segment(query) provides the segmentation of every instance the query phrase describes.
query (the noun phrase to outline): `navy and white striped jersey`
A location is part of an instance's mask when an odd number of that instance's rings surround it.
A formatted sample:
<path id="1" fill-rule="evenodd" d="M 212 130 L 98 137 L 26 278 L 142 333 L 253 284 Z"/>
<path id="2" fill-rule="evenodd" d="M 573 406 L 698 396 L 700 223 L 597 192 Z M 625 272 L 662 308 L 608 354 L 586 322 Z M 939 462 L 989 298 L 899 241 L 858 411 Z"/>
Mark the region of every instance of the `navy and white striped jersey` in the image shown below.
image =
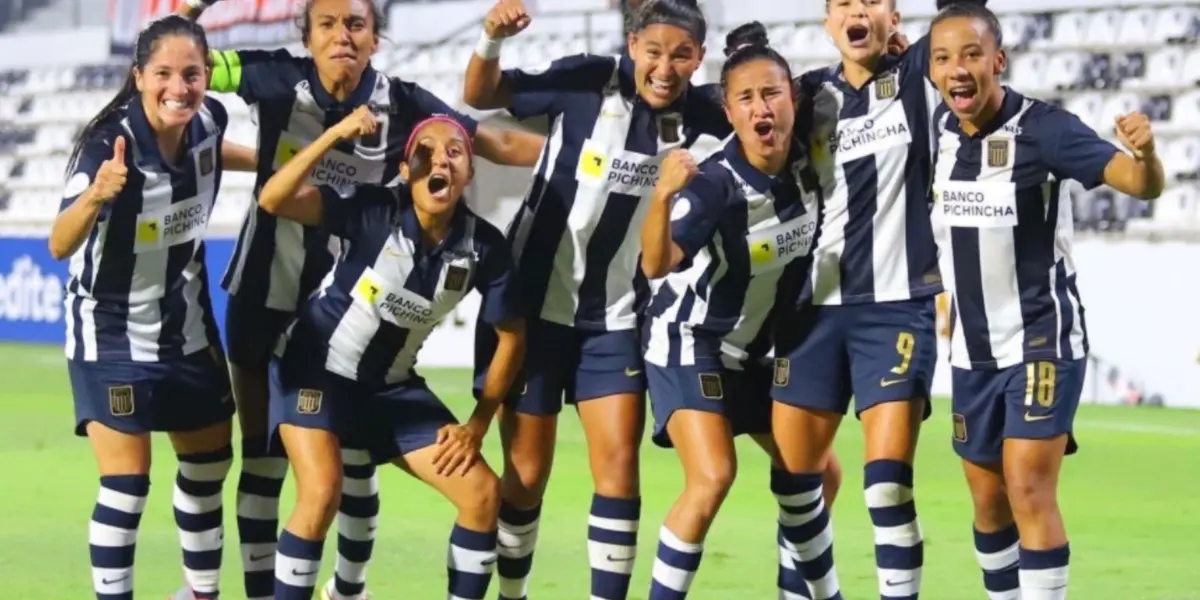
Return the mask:
<path id="1" fill-rule="evenodd" d="M 936 90 L 928 81 L 929 46 L 927 35 L 916 42 L 901 56 L 884 56 L 876 75 L 858 90 L 843 80 L 841 64 L 805 73 L 798 80 L 803 100 L 796 127 L 810 127 L 802 139 L 809 139 L 814 164 L 820 174 L 824 197 L 812 271 L 800 300 L 818 305 L 861 304 L 931 297 L 942 291 L 935 247 L 929 225 L 931 166 L 930 146 L 932 109 L 941 103 Z"/>
<path id="2" fill-rule="evenodd" d="M 663 110 L 652 110 L 636 93 L 633 61 L 627 56 L 577 55 L 554 60 L 545 69 L 504 72 L 512 94 L 511 114 L 521 119 L 544 115 L 550 119 L 549 134 L 526 198 L 508 230 L 525 295 L 531 304 L 529 316 L 586 330 L 622 330 L 636 327 L 636 311 L 645 299 L 646 285 L 638 267 L 640 231 L 663 157 L 672 150 L 685 147 L 702 156 L 712 152 L 731 131 L 719 100 L 711 88 L 690 86 L 681 98 Z"/>
<path id="3" fill-rule="evenodd" d="M 518 288 L 512 283 L 513 271 L 509 247 L 500 231 L 471 212 L 462 201 L 456 208 L 450 234 L 434 248 L 422 241 L 421 230 L 407 187 L 362 186 L 346 197 L 330 186 L 321 186 L 324 209 L 323 226 L 344 241 L 334 269 L 327 274 L 316 293 L 299 309 L 297 318 L 281 341 L 278 351 L 285 361 L 321 361 L 327 371 L 370 386 L 400 383 L 411 376 L 419 349 L 440 320 L 451 314 L 463 297 L 475 288 L 482 296 L 481 321 L 492 324 L 520 316 Z"/>
<path id="4" fill-rule="evenodd" d="M 312 58 L 291 56 L 286 50 L 269 51 L 227 51 L 214 53 L 213 90 L 235 92 L 254 109 L 258 123 L 258 162 L 256 190 L 261 188 L 277 168 L 363 103 L 372 106 L 380 123 L 376 134 L 353 142 L 345 141 L 326 154 L 307 181 L 311 184 L 344 187 L 365 184 L 385 185 L 397 179 L 407 137 L 416 123 L 434 114 L 448 114 L 464 125 L 471 136 L 476 132 L 476 121 L 459 113 L 416 84 L 383 75 L 372 68 L 366 70 L 357 89 L 343 102 L 338 102 L 321 86 Z M 222 284 L 231 294 L 260 300 L 268 308 L 290 312 L 312 292 L 334 263 L 328 233 L 272 216 L 252 202 Z"/>
<path id="5" fill-rule="evenodd" d="M 701 172 L 672 203 L 671 237 L 684 253 L 684 260 L 675 272 L 652 282 L 655 291 L 647 311 L 646 362 L 661 366 L 689 366 L 719 358 L 728 368 L 740 370 L 744 361 L 764 358 L 772 348 L 769 323 L 783 281 L 805 271 L 815 235 L 820 192 L 816 174 L 799 144 L 793 149 L 786 172 L 774 177 L 752 167 L 742 155 L 736 138 L 700 165 Z"/>
<path id="6" fill-rule="evenodd" d="M 101 165 L 113 157 L 113 141 L 119 136 L 125 137 L 127 180 L 120 194 L 104 207 L 88 238 L 69 259 L 69 281 L 65 295 L 66 323 L 65 355 L 72 360 L 158 362 L 184 357 L 220 343 L 209 297 L 203 238 L 219 188 L 222 170 L 221 145 L 228 120 L 225 108 L 217 101 L 208 97 L 187 127 L 184 139 L 186 156 L 176 164 L 163 157 L 139 97 L 135 98 L 101 124 L 83 146 L 65 187 L 61 208 L 66 210 L 93 182 Z"/>
<path id="7" fill-rule="evenodd" d="M 1070 113 L 1007 89 L 1002 109 L 990 126 L 970 137 L 962 132 L 958 119 L 945 108 L 939 109 L 933 226 L 941 256 L 941 270 L 952 293 L 951 366 L 973 369 L 997 369 L 1035 360 L 1084 358 L 1089 348 L 1071 248 L 1073 228 L 1072 203 L 1062 183 L 1073 178 L 1089 189 L 1102 183 L 1103 170 L 1119 150 Z"/>

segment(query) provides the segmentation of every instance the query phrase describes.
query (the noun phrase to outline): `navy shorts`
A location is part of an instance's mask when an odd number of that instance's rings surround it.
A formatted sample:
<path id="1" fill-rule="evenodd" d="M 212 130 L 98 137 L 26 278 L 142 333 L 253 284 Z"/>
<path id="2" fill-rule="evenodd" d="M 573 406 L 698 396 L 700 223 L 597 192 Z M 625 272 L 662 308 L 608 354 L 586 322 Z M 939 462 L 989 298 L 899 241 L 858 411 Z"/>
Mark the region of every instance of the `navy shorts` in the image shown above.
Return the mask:
<path id="1" fill-rule="evenodd" d="M 114 430 L 129 434 L 195 431 L 229 420 L 235 412 L 225 360 L 218 348 L 211 347 L 179 359 L 155 363 L 127 361 L 86 361 L 68 360 L 68 371 L 73 393 L 76 419 L 75 435 L 86 436 L 87 423 L 96 421 Z"/>
<path id="2" fill-rule="evenodd" d="M 373 389 L 320 368 L 303 369 L 274 358 L 269 365 L 271 394 L 269 427 L 272 451 L 279 452 L 282 445 L 278 435 L 278 426 L 285 424 L 334 432 L 344 447 L 367 449 L 376 464 L 382 464 L 435 443 L 438 429 L 457 422 L 455 416 L 427 385 L 424 379 L 414 374 L 406 381 Z"/>
<path id="3" fill-rule="evenodd" d="M 540 415 L 556 415 L 561 411 L 564 403 L 571 404 L 618 394 L 643 394 L 647 388 L 638 330 L 590 331 L 540 320 L 527 329 L 526 355 L 523 369 L 515 384 L 505 405 L 521 413 Z M 497 344 L 494 328 L 481 321 L 476 328 L 475 380 L 474 391 L 477 399 L 482 388 L 484 376 Z"/>
<path id="4" fill-rule="evenodd" d="M 1072 361 L 1054 360 L 1034 361 L 1002 369 L 974 370 L 952 368 L 952 399 L 953 443 L 956 453 L 965 460 L 982 464 L 995 463 L 1001 461 L 1003 441 L 1007 439 L 1046 439 L 1068 434 L 1067 455 L 1078 451 L 1073 435 L 1073 422 L 1081 398 L 1087 366 L 1086 358 Z"/>
<path id="5" fill-rule="evenodd" d="M 925 399 L 925 419 L 930 415 L 929 397 L 936 360 L 938 342 L 935 327 L 935 299 L 927 299 L 856 305 L 803 306 L 778 318 L 775 327 L 776 352 L 773 397 L 781 402 L 801 408 L 846 414 L 853 396 L 856 416 L 877 404 L 919 398 Z"/>
<path id="6" fill-rule="evenodd" d="M 257 302 L 231 294 L 228 298 L 225 322 L 225 330 L 228 342 L 229 362 L 244 368 L 265 370 L 272 357 L 279 337 L 285 331 L 294 313 L 268 308 L 261 301 Z"/>
<path id="7" fill-rule="evenodd" d="M 685 409 L 723 414 L 729 422 L 734 435 L 770 433 L 771 429 L 771 371 L 769 366 L 753 362 L 742 371 L 730 370 L 714 360 L 712 366 L 676 366 L 664 367 L 646 364 L 654 423 L 652 439 L 659 447 L 672 447 L 667 430 L 667 424 L 674 411 Z"/>

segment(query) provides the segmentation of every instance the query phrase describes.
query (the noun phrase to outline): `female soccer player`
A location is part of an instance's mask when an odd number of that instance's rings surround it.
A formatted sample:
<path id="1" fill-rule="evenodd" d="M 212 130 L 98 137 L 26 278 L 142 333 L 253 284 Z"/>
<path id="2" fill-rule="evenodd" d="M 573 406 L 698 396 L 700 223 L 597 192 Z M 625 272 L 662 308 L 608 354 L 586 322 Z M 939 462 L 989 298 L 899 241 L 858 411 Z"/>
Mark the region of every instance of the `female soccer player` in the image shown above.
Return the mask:
<path id="1" fill-rule="evenodd" d="M 770 48 L 765 28 L 755 21 L 728 33 L 721 79 L 726 111 L 737 136 L 698 167 L 688 151 L 677 150 L 665 161 L 642 232 L 641 267 L 656 289 L 647 311 L 643 337 L 655 426 L 654 441 L 662 446 L 674 445 L 683 464 L 686 484 L 663 525 L 649 598 L 655 600 L 683 599 L 699 566 L 704 538 L 734 480 L 737 468 L 733 436 L 746 432 L 773 457 L 771 487 L 779 499 L 780 597 L 809 598 L 808 587 L 796 564 L 825 558 L 821 544 L 812 544 L 815 555 L 793 543 L 799 530 L 830 527 L 805 518 L 823 501 L 819 494 L 797 494 L 794 477 L 780 469 L 771 433 L 770 324 L 781 282 L 804 271 L 816 226 L 820 190 L 804 149 L 792 138 L 796 110 L 791 73 L 786 59 Z"/>
<path id="2" fill-rule="evenodd" d="M 373 135 L 343 142 L 327 153 L 311 176 L 311 183 L 338 186 L 390 183 L 397 178 L 404 143 L 414 123 L 435 114 L 448 114 L 468 128 L 480 156 L 500 164 L 533 166 L 544 142 L 542 136 L 480 127 L 419 86 L 378 72 L 369 65 L 386 25 L 381 7 L 371 0 L 306 0 L 300 23 L 302 38 L 312 57 L 296 58 L 287 51 L 216 51 L 211 88 L 218 92 L 235 92 L 256 110 L 259 128 L 258 190 L 281 164 L 358 106 L 372 105 L 381 123 Z M 238 487 L 239 529 L 247 597 L 253 599 L 270 597 L 278 518 L 278 501 L 287 463 L 266 454 L 267 364 L 275 342 L 299 303 L 311 293 L 333 264 L 328 234 L 256 209 L 249 212 L 223 284 L 230 293 L 226 329 L 229 340 L 229 361 L 243 438 L 242 472 Z M 367 563 L 372 552 L 379 501 L 374 469 L 363 450 L 346 450 L 345 459 L 347 480 L 338 521 L 338 560 L 334 578 L 321 589 L 327 600 L 363 598 Z M 185 11 L 198 17 L 199 8 L 185 4 Z"/>
<path id="3" fill-rule="evenodd" d="M 496 558 L 499 479 L 479 454 L 482 439 L 523 359 L 524 330 L 512 278 L 511 254 L 501 233 L 462 204 L 461 195 L 473 176 L 471 136 L 467 129 L 449 116 L 437 116 L 414 125 L 399 172 L 407 184 L 397 188 L 369 185 L 352 188 L 302 185 L 327 153 L 346 140 L 372 135 L 382 126 L 366 107 L 360 107 L 281 167 L 260 192 L 259 203 L 268 212 L 310 226 L 322 226 L 345 241 L 335 266 L 286 332 L 278 356 L 271 362 L 271 429 L 285 448 L 296 475 L 297 502 L 279 542 L 274 593 L 275 600 L 308 600 L 315 586 L 324 537 L 337 509 L 341 471 L 339 439 L 350 439 L 369 449 L 376 462 L 391 462 L 438 490 L 456 505 L 459 514 L 450 539 L 448 598 L 483 600 Z M 434 328 L 473 288 L 482 294 L 483 320 L 496 329 L 498 343 L 478 405 L 466 424 L 461 425 L 414 371 L 418 349 Z"/>
<path id="4" fill-rule="evenodd" d="M 624 600 L 634 564 L 640 507 L 638 453 L 645 418 L 643 362 L 638 339 L 636 313 L 646 287 L 637 265 L 640 229 L 663 158 L 672 150 L 692 147 L 705 137 L 711 151 L 731 131 L 714 93 L 691 86 L 690 79 L 703 58 L 706 21 L 693 0 L 657 0 L 641 8 L 624 57 L 581 55 L 559 58 L 541 70 L 500 70 L 498 57 L 503 39 L 518 33 L 531 22 L 521 0 L 502 0 L 488 13 L 480 44 L 466 72 L 464 96 L 467 104 L 480 109 L 508 108 L 517 118 L 548 117 L 551 132 L 526 201 L 509 228 L 523 290 L 528 303 L 531 345 L 524 375 L 524 392 L 507 405 L 501 420 L 505 456 L 499 566 L 501 599 L 525 598 L 542 499 L 551 468 L 558 415 L 564 402 L 575 404 L 587 438 L 594 488 L 588 531 L 592 598 Z M 491 345 L 489 328 L 482 327 L 476 348 L 486 354 Z"/>
<path id="5" fill-rule="evenodd" d="M 121 90 L 81 132 L 70 162 L 62 207 L 49 235 L 50 252 L 57 259 L 70 258 L 65 349 L 75 405 L 77 435 L 86 435 L 92 444 L 100 475 L 100 488 L 89 531 L 93 586 L 98 599 L 133 599 L 134 543 L 150 485 L 151 431 L 167 431 L 179 462 L 174 491 L 174 512 L 182 546 L 186 587 L 175 598 L 217 598 L 222 548 L 222 485 L 231 463 L 231 417 L 234 411 L 225 363 L 209 299 L 203 238 L 221 180 L 223 135 L 228 119 L 224 106 L 206 96 L 208 46 L 202 28 L 173 15 L 151 24 L 137 39 L 133 64 Z"/>
<path id="6" fill-rule="evenodd" d="M 930 118 L 937 97 L 928 82 L 928 40 L 923 37 L 897 56 L 889 54 L 888 45 L 900 23 L 895 0 L 826 0 L 825 28 L 842 55 L 839 65 L 806 73 L 796 80 L 804 99 L 797 122 L 822 182 L 823 200 L 811 273 L 802 286 L 799 305 L 788 315 L 777 319 L 773 428 L 786 470 L 818 487 L 828 450 L 853 396 L 865 439 L 864 489 L 875 532 L 875 554 L 880 598 L 911 598 L 919 592 L 923 561 L 923 544 L 913 496 L 913 462 L 920 424 L 929 414 L 928 396 L 936 357 L 935 298 L 942 290 L 935 246 L 929 224 Z M 810 581 L 818 598 L 837 598 L 836 577 Z"/>
<path id="7" fill-rule="evenodd" d="M 954 448 L 961 457 L 973 500 L 976 550 L 988 595 L 992 600 L 1059 600 L 1067 597 L 1069 544 L 1057 501 L 1057 484 L 1063 456 L 1074 452 L 1073 420 L 1082 392 L 1089 345 L 1071 252 L 1072 206 L 1062 182 L 1073 178 L 1089 188 L 1104 184 L 1138 198 L 1151 199 L 1160 196 L 1165 179 L 1147 117 L 1137 112 L 1116 118 L 1116 134 L 1130 155 L 1104 140 L 1072 114 L 1002 86 L 997 80 L 1007 65 L 1000 26 L 995 15 L 983 6 L 965 4 L 946 9 L 936 16 L 931 27 L 931 76 L 946 104 L 939 109 L 933 223 L 951 303 Z"/>

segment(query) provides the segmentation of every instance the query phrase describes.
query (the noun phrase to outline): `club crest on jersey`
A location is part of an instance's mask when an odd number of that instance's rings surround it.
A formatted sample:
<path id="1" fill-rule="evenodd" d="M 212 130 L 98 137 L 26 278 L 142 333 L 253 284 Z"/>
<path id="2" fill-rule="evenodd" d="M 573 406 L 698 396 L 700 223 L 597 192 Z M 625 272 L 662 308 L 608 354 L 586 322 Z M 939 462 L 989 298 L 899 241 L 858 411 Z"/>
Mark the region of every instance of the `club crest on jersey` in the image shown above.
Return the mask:
<path id="1" fill-rule="evenodd" d="M 459 266 L 447 266 L 444 282 L 445 289 L 452 291 L 463 291 L 469 272 L 467 268 Z"/>
<path id="2" fill-rule="evenodd" d="M 715 373 L 701 373 L 698 375 L 700 391 L 703 398 L 708 399 L 719 400 L 723 399 L 723 383 L 720 375 Z"/>
<path id="3" fill-rule="evenodd" d="M 894 98 L 898 92 L 897 81 L 895 75 L 889 75 L 876 81 L 874 87 L 876 100 L 884 100 Z"/>
<path id="4" fill-rule="evenodd" d="M 209 176 L 214 170 L 214 156 L 212 147 L 208 147 L 201 151 L 198 158 L 198 165 L 201 176 Z"/>
<path id="5" fill-rule="evenodd" d="M 670 144 L 681 142 L 680 131 L 682 123 L 682 119 L 680 115 L 676 113 L 671 113 L 658 116 L 658 129 L 660 138 L 663 143 Z"/>
<path id="6" fill-rule="evenodd" d="M 304 415 L 316 415 L 321 411 L 323 398 L 323 392 L 319 390 L 307 389 L 300 389 L 297 396 L 297 413 Z"/>
<path id="7" fill-rule="evenodd" d="M 774 362 L 773 379 L 774 386 L 787 386 L 790 380 L 790 359 L 784 358 L 776 358 Z"/>
<path id="8" fill-rule="evenodd" d="M 952 415 L 953 423 L 953 439 L 958 442 L 965 443 L 968 438 L 966 427 L 965 416 L 956 413 Z"/>
<path id="9" fill-rule="evenodd" d="M 135 405 L 133 387 L 128 385 L 110 387 L 108 390 L 110 414 L 115 417 L 122 417 L 134 415 L 135 410 Z"/>
<path id="10" fill-rule="evenodd" d="M 1011 141 L 1006 139 L 990 139 L 987 144 L 987 166 L 993 168 L 1004 167 L 1008 165 L 1009 157 L 1010 153 Z"/>

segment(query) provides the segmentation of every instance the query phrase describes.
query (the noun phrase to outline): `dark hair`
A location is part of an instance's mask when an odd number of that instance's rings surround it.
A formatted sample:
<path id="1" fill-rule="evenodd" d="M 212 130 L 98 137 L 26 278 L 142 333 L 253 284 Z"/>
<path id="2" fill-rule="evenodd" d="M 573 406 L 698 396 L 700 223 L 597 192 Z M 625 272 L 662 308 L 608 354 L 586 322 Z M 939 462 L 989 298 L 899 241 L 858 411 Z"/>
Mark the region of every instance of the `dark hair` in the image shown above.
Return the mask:
<path id="1" fill-rule="evenodd" d="M 317 0 L 306 0 L 303 9 L 296 17 L 296 24 L 301 34 L 302 41 L 306 46 L 309 42 L 312 29 L 312 11 Z M 372 32 L 377 38 L 381 38 L 386 26 L 387 19 L 386 14 L 374 0 L 362 0 L 368 5 L 371 16 Z"/>
<path id="2" fill-rule="evenodd" d="M 207 64 L 211 60 L 207 39 L 204 28 L 193 21 L 178 14 L 173 14 L 152 22 L 138 35 L 134 48 L 132 64 L 125 80 L 120 89 L 104 108 L 81 129 L 76 138 L 73 150 L 67 164 L 68 173 L 73 169 L 83 147 L 101 126 L 138 94 L 134 73 L 134 69 L 142 70 L 157 49 L 160 41 L 168 36 L 185 36 L 190 38 L 199 46 Z"/>
<path id="3" fill-rule="evenodd" d="M 759 59 L 770 60 L 780 66 L 785 72 L 790 82 L 792 75 L 789 63 L 785 58 L 770 46 L 768 34 L 765 26 L 756 20 L 739 26 L 726 35 L 726 45 L 724 52 L 726 59 L 722 67 L 720 75 L 720 82 L 722 89 L 726 87 L 728 76 L 733 69 L 748 62 Z"/>
<path id="4" fill-rule="evenodd" d="M 695 0 L 644 0 L 641 5 L 635 8 L 633 15 L 628 21 L 630 32 L 638 32 L 652 25 L 660 24 L 678 27 L 686 31 L 701 45 L 705 43 L 707 32 L 707 21 Z"/>
<path id="5" fill-rule="evenodd" d="M 938 24 L 949 19 L 962 17 L 966 18 L 977 19 L 983 22 L 993 37 L 997 48 L 1003 48 L 1003 38 L 1002 27 L 995 13 L 986 7 L 986 0 L 938 0 L 939 11 L 930 24 L 930 32 Z"/>

